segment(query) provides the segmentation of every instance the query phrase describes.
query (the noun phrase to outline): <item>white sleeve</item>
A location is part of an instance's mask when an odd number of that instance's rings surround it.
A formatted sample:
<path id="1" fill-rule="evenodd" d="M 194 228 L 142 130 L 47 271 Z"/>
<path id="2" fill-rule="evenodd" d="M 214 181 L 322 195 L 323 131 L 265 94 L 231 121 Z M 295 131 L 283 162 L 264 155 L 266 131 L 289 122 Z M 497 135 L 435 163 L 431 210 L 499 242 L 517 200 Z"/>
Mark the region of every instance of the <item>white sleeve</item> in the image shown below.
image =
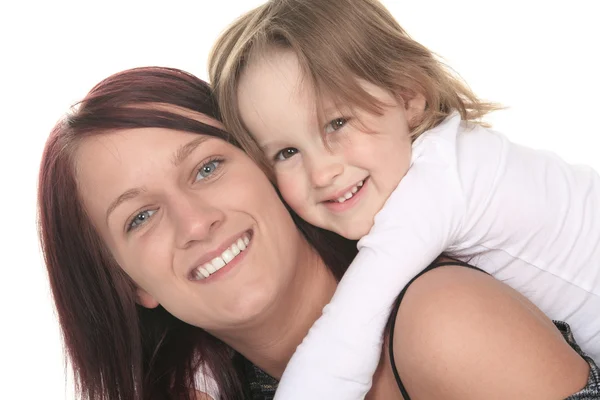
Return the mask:
<path id="1" fill-rule="evenodd" d="M 433 146 L 433 154 L 415 159 L 409 171 L 377 216 L 371 232 L 360 240 L 358 254 L 341 281 L 334 296 L 293 356 L 284 373 L 275 398 L 285 400 L 324 399 L 355 400 L 364 398 L 370 388 L 373 375 L 381 355 L 384 329 L 394 302 L 400 292 L 410 280 L 427 266 L 449 246 L 459 230 L 465 207 L 454 160 L 455 154 L 437 154 L 440 146 Z"/>
<path id="2" fill-rule="evenodd" d="M 195 373 L 194 378 L 195 390 L 208 394 L 212 399 L 220 399 L 220 393 L 219 388 L 211 370 L 210 370 L 203 362 Z"/>

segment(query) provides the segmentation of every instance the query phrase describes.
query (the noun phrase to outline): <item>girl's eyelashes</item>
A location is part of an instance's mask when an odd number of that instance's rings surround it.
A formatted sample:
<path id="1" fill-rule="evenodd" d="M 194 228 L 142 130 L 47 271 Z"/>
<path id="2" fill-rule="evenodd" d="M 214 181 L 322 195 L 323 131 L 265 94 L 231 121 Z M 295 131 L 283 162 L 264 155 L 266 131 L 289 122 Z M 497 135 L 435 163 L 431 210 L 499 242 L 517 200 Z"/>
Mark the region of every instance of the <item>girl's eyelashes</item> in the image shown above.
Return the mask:
<path id="1" fill-rule="evenodd" d="M 223 163 L 223 159 L 214 157 L 203 162 L 198 169 L 195 178 L 195 182 L 203 180 L 211 179 L 217 171 L 219 171 Z"/>
<path id="2" fill-rule="evenodd" d="M 289 147 L 282 150 L 277 153 L 276 154 L 274 158 L 275 161 L 284 161 L 292 157 L 298 153 L 298 149 L 291 147 Z"/>
<path id="3" fill-rule="evenodd" d="M 324 129 L 326 134 L 331 133 L 337 131 L 342 128 L 346 125 L 349 119 L 344 117 L 339 117 L 330 121 L 326 124 Z"/>
<path id="4" fill-rule="evenodd" d="M 146 223 L 158 210 L 144 210 L 137 213 L 127 224 L 126 228 L 126 232 L 129 232 L 133 230 Z"/>
<path id="5" fill-rule="evenodd" d="M 330 121 L 324 126 L 325 135 L 339 130 L 343 128 L 348 122 L 350 118 L 343 117 L 339 117 Z M 298 149 L 293 147 L 288 147 L 281 150 L 274 155 L 273 160 L 275 162 L 288 160 L 300 152 Z"/>

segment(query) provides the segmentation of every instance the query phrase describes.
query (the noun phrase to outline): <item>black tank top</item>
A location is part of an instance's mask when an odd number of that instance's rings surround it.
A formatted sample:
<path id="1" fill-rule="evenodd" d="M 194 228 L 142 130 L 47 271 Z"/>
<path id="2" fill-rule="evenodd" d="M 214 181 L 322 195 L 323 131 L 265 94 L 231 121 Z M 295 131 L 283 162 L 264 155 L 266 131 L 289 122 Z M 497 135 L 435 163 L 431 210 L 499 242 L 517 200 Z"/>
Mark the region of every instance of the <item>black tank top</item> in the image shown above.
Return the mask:
<path id="1" fill-rule="evenodd" d="M 409 400 L 411 399 L 402 382 L 396 367 L 395 362 L 393 348 L 393 342 L 395 323 L 399 307 L 407 289 L 414 281 L 427 272 L 436 268 L 443 266 L 462 266 L 477 270 L 486 273 L 478 268 L 456 260 L 438 260 L 426 268 L 409 282 L 399 295 L 392 311 L 389 322 L 389 351 L 390 363 L 399 389 L 404 399 Z"/>

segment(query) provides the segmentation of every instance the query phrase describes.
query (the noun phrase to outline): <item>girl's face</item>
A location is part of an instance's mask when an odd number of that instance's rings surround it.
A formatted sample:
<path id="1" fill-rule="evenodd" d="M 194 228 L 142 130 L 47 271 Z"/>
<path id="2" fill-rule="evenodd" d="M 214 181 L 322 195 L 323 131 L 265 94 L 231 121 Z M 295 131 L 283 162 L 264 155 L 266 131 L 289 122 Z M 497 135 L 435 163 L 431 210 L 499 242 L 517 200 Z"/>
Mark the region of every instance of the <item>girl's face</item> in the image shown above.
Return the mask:
<path id="1" fill-rule="evenodd" d="M 79 189 L 86 211 L 117 262 L 138 286 L 138 303 L 151 308 L 160 304 L 178 318 L 214 333 L 236 329 L 251 321 L 278 302 L 292 284 L 301 247 L 305 244 L 286 209 L 263 172 L 239 149 L 218 138 L 158 128 L 141 128 L 94 136 L 84 140 L 76 152 L 76 167 Z M 218 122 L 204 116 L 196 116 L 203 122 L 217 126 Z"/>
<path id="2" fill-rule="evenodd" d="M 424 106 L 424 99 L 419 96 L 407 103 L 400 102 L 387 91 L 366 82 L 360 82 L 364 89 L 386 105 L 379 115 L 362 110 L 340 107 L 324 97 L 322 115 L 319 119 L 314 91 L 303 75 L 296 57 L 291 51 L 276 51 L 261 60 L 254 61 L 243 73 L 238 90 L 238 105 L 243 121 L 273 164 L 279 188 L 285 200 L 302 218 L 315 225 L 335 232 L 349 239 L 358 239 L 370 231 L 374 217 L 408 170 L 411 156 L 411 141 L 408 121 L 419 114 Z"/>

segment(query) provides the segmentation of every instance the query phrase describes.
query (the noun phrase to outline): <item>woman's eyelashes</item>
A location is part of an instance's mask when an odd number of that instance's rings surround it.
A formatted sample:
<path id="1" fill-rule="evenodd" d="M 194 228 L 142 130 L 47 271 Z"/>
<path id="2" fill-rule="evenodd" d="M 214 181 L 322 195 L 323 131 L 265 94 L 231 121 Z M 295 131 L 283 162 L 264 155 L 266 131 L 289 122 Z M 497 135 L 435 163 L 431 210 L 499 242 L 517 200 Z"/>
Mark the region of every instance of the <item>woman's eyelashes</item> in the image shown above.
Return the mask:
<path id="1" fill-rule="evenodd" d="M 203 161 L 200 166 L 194 169 L 195 174 L 194 175 L 193 182 L 207 181 L 217 176 L 223 166 L 224 160 L 221 158 L 216 157 Z M 126 232 L 128 233 L 138 228 L 147 223 L 150 218 L 159 210 L 156 209 L 148 209 L 137 212 L 133 217 L 129 219 L 126 225 Z"/>
<path id="2" fill-rule="evenodd" d="M 144 210 L 139 212 L 127 223 L 126 232 L 129 232 L 133 230 L 146 223 L 157 211 L 158 210 Z"/>
<path id="3" fill-rule="evenodd" d="M 215 176 L 216 173 L 220 171 L 223 163 L 223 159 L 217 158 L 212 158 L 207 160 L 202 163 L 198 169 L 195 177 L 195 181 L 208 180 Z"/>

